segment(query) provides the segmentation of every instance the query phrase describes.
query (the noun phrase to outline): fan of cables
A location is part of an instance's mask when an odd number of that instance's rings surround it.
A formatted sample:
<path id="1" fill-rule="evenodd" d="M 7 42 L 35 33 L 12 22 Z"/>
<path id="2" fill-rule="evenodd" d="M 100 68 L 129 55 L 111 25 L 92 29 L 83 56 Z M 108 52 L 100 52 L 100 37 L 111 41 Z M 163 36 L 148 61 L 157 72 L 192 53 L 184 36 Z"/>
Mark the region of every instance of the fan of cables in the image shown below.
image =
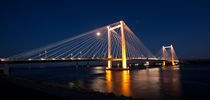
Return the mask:
<path id="1" fill-rule="evenodd" d="M 22 59 L 26 59 L 31 58 L 35 59 L 46 58 L 107 58 L 108 56 L 108 31 L 107 26 L 113 27 L 120 24 L 120 22 L 116 22 L 116 23 L 111 24 L 79 35 L 77 36 L 65 39 L 40 48 L 25 52 L 9 57 L 7 58 Z M 138 38 L 123 21 L 124 26 L 123 28 L 124 32 L 126 48 L 126 54 L 127 58 L 143 58 L 154 57 L 153 55 L 144 45 Z M 121 37 L 121 29 L 122 27 L 115 29 L 111 31 L 111 54 L 112 58 L 121 58 L 122 54 Z"/>

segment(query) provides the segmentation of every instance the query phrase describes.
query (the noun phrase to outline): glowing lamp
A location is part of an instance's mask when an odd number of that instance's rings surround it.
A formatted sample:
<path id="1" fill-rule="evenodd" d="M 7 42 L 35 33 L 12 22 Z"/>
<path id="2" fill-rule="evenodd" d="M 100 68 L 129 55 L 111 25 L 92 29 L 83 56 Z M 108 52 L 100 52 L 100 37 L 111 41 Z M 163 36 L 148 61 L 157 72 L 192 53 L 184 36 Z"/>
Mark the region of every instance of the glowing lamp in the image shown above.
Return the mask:
<path id="1" fill-rule="evenodd" d="M 99 32 L 97 32 L 96 35 L 99 36 L 102 34 Z"/>

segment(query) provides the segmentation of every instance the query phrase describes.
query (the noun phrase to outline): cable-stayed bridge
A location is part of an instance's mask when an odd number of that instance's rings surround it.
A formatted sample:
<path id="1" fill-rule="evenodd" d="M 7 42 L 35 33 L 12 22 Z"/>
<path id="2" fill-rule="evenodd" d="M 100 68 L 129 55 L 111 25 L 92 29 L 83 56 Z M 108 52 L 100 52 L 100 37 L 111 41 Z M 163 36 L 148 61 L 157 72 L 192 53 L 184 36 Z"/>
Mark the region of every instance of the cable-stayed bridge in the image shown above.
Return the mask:
<path id="1" fill-rule="evenodd" d="M 3 64 L 26 63 L 33 63 L 56 62 L 60 62 L 83 61 L 108 61 L 107 65 L 107 69 L 111 69 L 112 67 L 112 62 L 115 61 L 122 61 L 122 69 L 128 69 L 127 65 L 127 61 L 129 60 L 152 61 L 157 61 L 162 62 L 162 66 L 169 62 L 173 65 L 175 65 L 178 61 L 175 51 L 172 45 L 168 46 L 163 46 L 161 49 L 160 55 L 158 56 L 154 56 L 131 30 L 124 22 L 125 21 L 120 21 L 85 33 L 84 33 L 74 37 L 68 38 L 64 40 L 36 49 L 26 52 L 21 53 L 16 55 L 5 58 L 0 59 L 0 63 Z"/>

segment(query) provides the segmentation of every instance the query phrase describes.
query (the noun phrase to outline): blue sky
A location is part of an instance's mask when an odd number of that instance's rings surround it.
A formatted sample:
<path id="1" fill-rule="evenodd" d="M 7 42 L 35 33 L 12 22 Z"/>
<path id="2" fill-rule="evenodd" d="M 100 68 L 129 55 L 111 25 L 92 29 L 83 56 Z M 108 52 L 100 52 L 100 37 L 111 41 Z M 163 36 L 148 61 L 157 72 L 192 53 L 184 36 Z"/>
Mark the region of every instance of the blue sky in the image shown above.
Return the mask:
<path id="1" fill-rule="evenodd" d="M 0 58 L 9 56 L 36 48 L 83 33 L 102 26 L 116 22 L 123 19 L 130 28 L 148 48 L 152 53 L 156 54 L 160 49 L 162 45 L 168 45 L 173 44 L 178 57 L 184 59 L 203 59 L 210 58 L 210 38 L 210 0 L 135 0 L 119 0 L 121 1 L 113 0 L 71 0 L 5 0 L 0 2 L 1 13 L 0 19 L 1 23 L 0 32 L 1 33 L 0 40 L 1 49 L 0 50 Z"/>

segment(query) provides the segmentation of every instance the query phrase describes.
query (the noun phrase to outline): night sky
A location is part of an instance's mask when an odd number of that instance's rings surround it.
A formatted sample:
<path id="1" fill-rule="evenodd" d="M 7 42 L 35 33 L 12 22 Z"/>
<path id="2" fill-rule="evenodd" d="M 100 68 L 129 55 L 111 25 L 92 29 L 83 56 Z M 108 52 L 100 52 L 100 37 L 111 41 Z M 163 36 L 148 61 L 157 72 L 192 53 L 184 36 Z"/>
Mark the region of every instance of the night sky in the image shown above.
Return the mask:
<path id="1" fill-rule="evenodd" d="M 121 1 L 111 0 L 98 0 L 94 1 L 86 0 L 65 0 L 67 1 L 59 0 L 15 0 L 17 1 L 9 0 L 1 0 L 0 3 L 1 14 L 0 19 L 0 58 L 11 56 L 23 52 L 43 46 L 89 31 L 121 20 L 124 20 L 128 26 L 150 50 L 154 55 L 160 50 L 162 45 L 168 45 L 173 44 L 178 58 L 185 59 L 203 59 L 210 58 L 210 19 L 210 0 L 166 0 L 162 1 L 158 0 L 135 0 L 137 1 L 129 0 Z"/>

